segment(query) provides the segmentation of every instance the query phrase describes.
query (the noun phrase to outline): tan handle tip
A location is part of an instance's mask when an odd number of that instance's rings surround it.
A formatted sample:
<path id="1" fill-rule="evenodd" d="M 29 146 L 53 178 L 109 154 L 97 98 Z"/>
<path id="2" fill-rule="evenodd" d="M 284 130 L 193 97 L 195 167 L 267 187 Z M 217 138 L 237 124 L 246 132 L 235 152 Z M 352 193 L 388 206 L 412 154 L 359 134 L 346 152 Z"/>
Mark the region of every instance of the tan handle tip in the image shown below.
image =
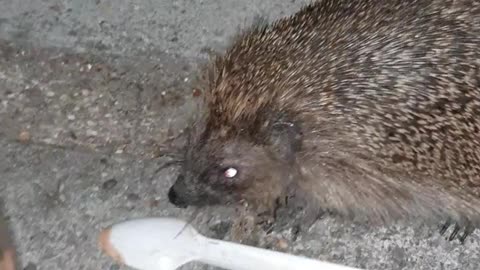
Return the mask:
<path id="1" fill-rule="evenodd" d="M 100 248 L 100 249 L 118 263 L 124 264 L 123 259 L 119 252 L 113 247 L 110 241 L 111 229 L 111 227 L 100 232 L 100 234 L 98 240 Z"/>
<path id="2" fill-rule="evenodd" d="M 0 259 L 0 270 L 15 270 L 15 252 L 11 249 L 7 249 L 2 251 L 2 256 Z"/>

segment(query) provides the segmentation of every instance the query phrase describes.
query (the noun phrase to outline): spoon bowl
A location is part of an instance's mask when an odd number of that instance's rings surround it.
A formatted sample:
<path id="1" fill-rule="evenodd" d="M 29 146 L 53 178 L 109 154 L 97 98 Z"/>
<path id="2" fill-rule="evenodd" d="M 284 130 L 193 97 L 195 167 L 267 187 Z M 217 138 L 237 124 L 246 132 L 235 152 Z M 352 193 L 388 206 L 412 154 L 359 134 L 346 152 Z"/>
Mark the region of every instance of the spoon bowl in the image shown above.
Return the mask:
<path id="1" fill-rule="evenodd" d="M 148 270 L 157 270 L 159 269 L 172 270 L 176 269 L 186 263 L 199 258 L 198 251 L 200 247 L 201 236 L 193 227 L 188 225 L 183 221 L 177 219 L 167 218 L 146 218 L 144 219 L 132 220 L 117 224 L 101 232 L 100 239 L 100 246 L 109 256 L 121 263 L 126 264 L 137 269 Z"/>

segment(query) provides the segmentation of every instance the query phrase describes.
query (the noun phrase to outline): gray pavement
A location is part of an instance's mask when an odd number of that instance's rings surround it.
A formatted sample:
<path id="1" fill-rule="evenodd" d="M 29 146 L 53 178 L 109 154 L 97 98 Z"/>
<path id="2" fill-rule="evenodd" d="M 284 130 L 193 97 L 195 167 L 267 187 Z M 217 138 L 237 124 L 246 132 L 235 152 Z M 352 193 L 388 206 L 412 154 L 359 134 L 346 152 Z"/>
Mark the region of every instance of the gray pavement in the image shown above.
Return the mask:
<path id="1" fill-rule="evenodd" d="M 100 228 L 126 219 L 151 215 L 189 217 L 192 212 L 176 209 L 167 203 L 166 192 L 175 175 L 174 168 L 154 173 L 165 160 L 156 157 L 157 145 L 182 129 L 195 99 L 191 89 L 197 66 L 205 60 L 209 51 L 221 51 L 238 28 L 249 24 L 258 15 L 271 19 L 294 12 L 306 1 L 284 0 L 199 0 L 195 1 L 143 0 L 30 0 L 0 0 L 0 198 L 4 200 L 6 211 L 14 232 L 22 267 L 26 269 L 129 269 L 114 264 L 99 252 L 95 242 Z M 295 241 L 288 243 L 288 252 L 367 269 L 480 269 L 480 235 L 477 231 L 464 245 L 443 240 L 435 227 L 418 224 L 396 224 L 383 228 L 372 228 L 326 217 Z M 231 209 L 210 208 L 201 212 L 194 222 L 200 231 L 211 237 L 230 239 Z M 205 269 L 201 264 L 189 264 L 183 269 Z"/>

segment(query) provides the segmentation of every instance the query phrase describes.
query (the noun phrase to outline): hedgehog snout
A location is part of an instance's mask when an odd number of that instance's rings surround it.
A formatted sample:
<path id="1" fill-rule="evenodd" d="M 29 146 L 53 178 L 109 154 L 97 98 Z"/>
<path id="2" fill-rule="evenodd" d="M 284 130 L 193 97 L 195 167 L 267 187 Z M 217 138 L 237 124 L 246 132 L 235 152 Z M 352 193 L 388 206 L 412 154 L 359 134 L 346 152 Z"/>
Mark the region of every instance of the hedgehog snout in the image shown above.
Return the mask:
<path id="1" fill-rule="evenodd" d="M 170 188 L 168 192 L 168 198 L 169 202 L 176 206 L 180 208 L 187 208 L 188 204 L 186 199 L 185 199 L 183 194 L 185 194 L 184 189 L 185 188 L 182 188 L 184 180 L 184 176 L 183 175 L 179 175 L 176 180 L 176 181 Z"/>

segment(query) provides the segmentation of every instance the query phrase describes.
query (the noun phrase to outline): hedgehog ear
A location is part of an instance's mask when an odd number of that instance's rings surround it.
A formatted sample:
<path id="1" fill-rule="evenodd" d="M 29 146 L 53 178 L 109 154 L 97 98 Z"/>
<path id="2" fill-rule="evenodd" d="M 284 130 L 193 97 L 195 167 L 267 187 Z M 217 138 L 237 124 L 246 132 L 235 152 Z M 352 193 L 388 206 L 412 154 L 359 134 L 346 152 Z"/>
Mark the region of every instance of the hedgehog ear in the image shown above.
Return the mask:
<path id="1" fill-rule="evenodd" d="M 272 147 L 279 156 L 283 159 L 289 161 L 293 161 L 295 157 L 295 153 L 299 151 L 301 147 L 302 139 L 302 134 L 299 126 L 293 122 L 285 121 L 276 121 L 272 126 L 270 137 L 270 143 Z"/>

